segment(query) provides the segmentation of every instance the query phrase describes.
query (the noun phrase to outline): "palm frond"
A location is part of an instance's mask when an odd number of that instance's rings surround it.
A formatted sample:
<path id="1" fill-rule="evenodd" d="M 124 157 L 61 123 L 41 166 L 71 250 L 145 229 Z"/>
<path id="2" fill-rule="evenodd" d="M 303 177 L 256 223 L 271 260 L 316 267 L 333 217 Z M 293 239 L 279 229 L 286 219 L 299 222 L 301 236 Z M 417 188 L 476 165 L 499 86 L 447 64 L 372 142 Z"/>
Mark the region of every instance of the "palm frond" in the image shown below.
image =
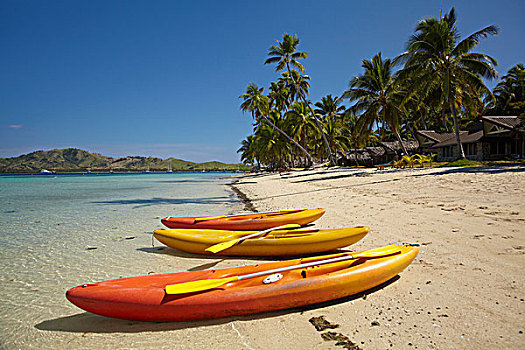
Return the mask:
<path id="1" fill-rule="evenodd" d="M 453 51 L 452 50 L 452 55 L 457 56 L 469 52 L 477 46 L 482 38 L 486 38 L 490 35 L 497 35 L 499 32 L 499 27 L 496 25 L 492 25 L 484 28 L 472 34 L 457 44 Z"/>

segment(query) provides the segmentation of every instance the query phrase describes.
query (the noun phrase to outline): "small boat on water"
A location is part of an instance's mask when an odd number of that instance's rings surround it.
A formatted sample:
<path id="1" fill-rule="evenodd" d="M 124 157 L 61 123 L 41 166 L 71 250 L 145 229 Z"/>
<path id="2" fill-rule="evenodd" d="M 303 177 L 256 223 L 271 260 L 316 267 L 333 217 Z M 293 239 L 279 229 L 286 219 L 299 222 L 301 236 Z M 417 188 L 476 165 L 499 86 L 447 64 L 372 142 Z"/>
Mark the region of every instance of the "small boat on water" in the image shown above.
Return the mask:
<path id="1" fill-rule="evenodd" d="M 310 254 L 333 250 L 354 244 L 366 236 L 369 230 L 367 226 L 330 229 L 314 229 L 306 228 L 293 230 L 287 229 L 279 229 L 257 235 L 257 231 L 236 231 L 201 229 L 158 229 L 153 232 L 153 236 L 160 242 L 172 248 L 191 253 L 202 254 L 232 255 L 241 256 L 286 256 Z M 206 250 L 211 247 L 233 241 L 237 241 L 216 252 Z M 256 237 L 242 239 L 251 235 Z"/>
<path id="2" fill-rule="evenodd" d="M 224 216 L 204 217 L 166 217 L 160 220 L 167 228 L 181 228 L 190 229 L 194 228 L 226 230 L 262 230 L 287 224 L 293 224 L 306 225 L 320 218 L 327 211 L 323 208 L 317 208 L 315 209 L 294 209 L 277 211 L 260 213 L 254 213 Z"/>
<path id="3" fill-rule="evenodd" d="M 124 319 L 159 322 L 182 321 L 192 321 L 258 313 L 304 306 L 341 298 L 361 292 L 377 286 L 391 279 L 403 271 L 414 259 L 418 253 L 418 248 L 411 245 L 393 245 L 382 248 L 354 253 L 343 253 L 238 267 L 200 271 L 192 271 L 125 278 L 85 284 L 69 289 L 66 294 L 68 300 L 83 310 L 104 316 Z"/>

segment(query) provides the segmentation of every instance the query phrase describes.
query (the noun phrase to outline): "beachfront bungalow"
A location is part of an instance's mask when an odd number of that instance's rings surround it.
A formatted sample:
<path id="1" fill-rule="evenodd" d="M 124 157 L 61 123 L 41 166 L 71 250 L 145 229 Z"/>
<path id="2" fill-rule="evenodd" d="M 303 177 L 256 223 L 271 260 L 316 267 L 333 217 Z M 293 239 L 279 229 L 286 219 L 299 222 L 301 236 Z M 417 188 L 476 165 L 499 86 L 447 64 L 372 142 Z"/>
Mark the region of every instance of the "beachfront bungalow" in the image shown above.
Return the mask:
<path id="1" fill-rule="evenodd" d="M 441 133 L 431 130 L 415 130 L 415 136 L 419 144 L 419 152 L 425 154 L 435 153 L 436 151 L 432 147 L 436 144 L 447 140 L 455 137 L 455 133 Z"/>
<path id="2" fill-rule="evenodd" d="M 524 158 L 525 144 L 525 129 L 523 124 L 519 118 L 515 116 L 483 116 L 478 124 L 477 122 L 469 131 L 460 131 L 460 139 L 463 145 L 464 151 L 467 158 L 473 160 L 494 160 L 506 158 Z M 417 130 L 416 134 L 420 147 L 419 152 L 428 154 L 432 153 L 437 154 L 437 161 L 452 161 L 458 158 L 458 151 L 455 133 L 440 133 L 430 130 Z"/>
<path id="3" fill-rule="evenodd" d="M 487 149 L 487 157 L 484 159 L 498 159 L 503 157 L 524 158 L 525 154 L 525 126 L 522 122 L 519 117 L 515 116 L 510 117 L 502 116 L 484 116 L 482 118 L 484 131 L 484 139 Z"/>

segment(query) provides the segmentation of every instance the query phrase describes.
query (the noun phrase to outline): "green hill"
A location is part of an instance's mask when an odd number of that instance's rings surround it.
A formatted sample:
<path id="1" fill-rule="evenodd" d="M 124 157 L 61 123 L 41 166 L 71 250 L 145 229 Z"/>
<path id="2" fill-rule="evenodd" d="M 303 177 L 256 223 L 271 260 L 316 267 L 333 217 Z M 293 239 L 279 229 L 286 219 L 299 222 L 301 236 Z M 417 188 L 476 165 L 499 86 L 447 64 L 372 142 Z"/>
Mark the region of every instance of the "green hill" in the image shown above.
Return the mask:
<path id="1" fill-rule="evenodd" d="M 114 158 L 88 152 L 83 150 L 72 148 L 66 149 L 57 149 L 46 151 L 38 151 L 12 158 L 0 158 L 0 173 L 30 173 L 39 172 L 44 169 L 51 171 L 62 172 L 107 172 L 111 171 L 116 172 L 140 172 L 148 170 L 152 172 L 159 171 L 167 171 L 169 168 L 174 171 L 224 171 L 247 170 L 248 168 L 242 164 L 228 164 L 216 161 L 201 163 L 196 163 L 174 158 L 164 159 L 153 157 L 130 156 L 121 158 Z"/>

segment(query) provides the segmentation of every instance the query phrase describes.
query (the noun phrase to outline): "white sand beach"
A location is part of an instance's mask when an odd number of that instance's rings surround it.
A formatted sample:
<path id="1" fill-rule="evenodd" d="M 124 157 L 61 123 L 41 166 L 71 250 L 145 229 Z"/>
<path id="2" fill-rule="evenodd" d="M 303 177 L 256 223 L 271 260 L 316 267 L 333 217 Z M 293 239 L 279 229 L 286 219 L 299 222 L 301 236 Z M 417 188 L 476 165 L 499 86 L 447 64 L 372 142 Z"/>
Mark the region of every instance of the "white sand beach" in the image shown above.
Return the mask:
<path id="1" fill-rule="evenodd" d="M 525 167 L 421 169 L 379 171 L 370 169 L 334 169 L 323 171 L 295 171 L 285 175 L 245 175 L 234 185 L 249 198 L 256 209 L 261 211 L 301 207 L 326 207 L 327 213 L 315 225 L 321 227 L 368 225 L 371 231 L 364 240 L 349 248 L 356 250 L 368 249 L 392 243 L 408 242 L 421 244 L 419 255 L 410 267 L 401 274 L 399 279 L 381 289 L 355 299 L 301 312 L 294 312 L 250 323 L 249 332 L 245 333 L 245 342 L 253 348 L 263 348 L 267 340 L 293 348 L 337 348 L 334 341 L 324 341 L 308 320 L 312 317 L 322 316 L 340 326 L 330 331 L 342 334 L 363 349 L 473 349 L 477 348 L 522 349 L 525 338 L 525 278 L 523 272 L 525 264 Z"/>

